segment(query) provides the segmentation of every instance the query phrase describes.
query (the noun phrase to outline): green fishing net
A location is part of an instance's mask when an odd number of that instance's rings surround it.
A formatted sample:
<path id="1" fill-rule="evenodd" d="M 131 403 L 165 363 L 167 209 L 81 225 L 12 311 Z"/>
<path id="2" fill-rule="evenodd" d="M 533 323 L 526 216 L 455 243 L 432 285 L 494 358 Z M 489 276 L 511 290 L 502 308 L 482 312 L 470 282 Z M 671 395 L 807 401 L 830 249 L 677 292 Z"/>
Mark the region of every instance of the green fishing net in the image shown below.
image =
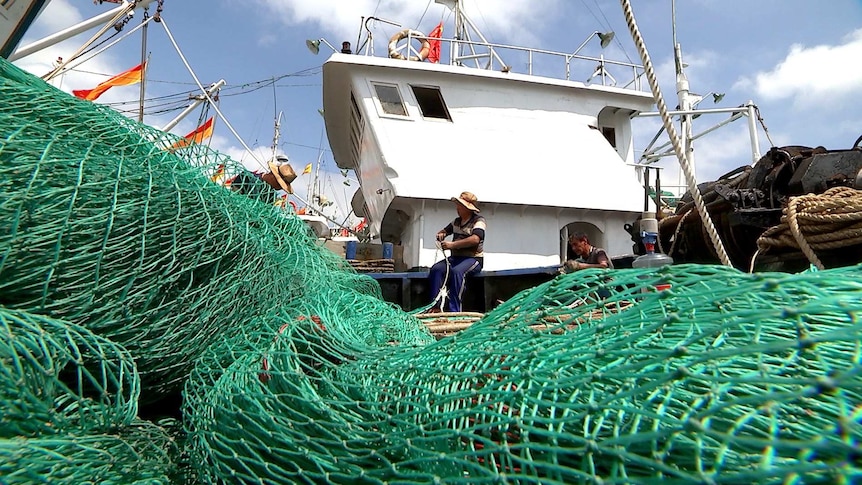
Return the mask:
<path id="1" fill-rule="evenodd" d="M 5 483 L 148 483 L 168 483 L 171 476 L 179 476 L 180 470 L 175 464 L 180 455 L 173 438 L 160 426 L 136 418 L 140 384 L 132 355 L 123 348 L 72 323 L 32 314 L 0 308 L 0 427 L 0 482 Z"/>
<path id="2" fill-rule="evenodd" d="M 227 173 L 246 173 L 235 161 L 197 144 L 175 151 L 176 137 L 136 123 L 109 109 L 68 96 L 4 63 L 0 65 L 0 247 L 0 305 L 69 320 L 118 343 L 133 353 L 147 391 L 141 396 L 148 400 L 178 388 L 188 374 L 193 358 L 215 340 L 241 332 L 245 320 L 304 299 L 309 290 L 344 287 L 379 295 L 379 290 L 371 280 L 343 270 L 347 263 L 315 245 L 304 222 L 254 198 L 266 191 L 252 190 L 252 197 L 240 195 L 212 182 L 209 175 L 222 165 Z M 265 185 L 253 176 L 245 177 L 250 184 Z"/>
<path id="3" fill-rule="evenodd" d="M 437 340 L 418 319 L 381 300 L 377 284 L 319 245 L 299 218 L 272 207 L 273 192 L 229 158 L 200 145 L 174 148 L 178 138 L 136 123 L 108 109 L 64 94 L 0 60 L 0 397 L 0 482 L 232 483 L 852 483 L 860 479 L 862 266 L 796 274 L 747 274 L 718 266 L 680 265 L 648 270 L 580 271 L 520 293 L 462 331 Z M 143 420 L 139 408 L 182 389 L 181 421 Z M 218 167 L 247 177 L 242 190 L 228 189 L 210 180 Z"/>
<path id="4" fill-rule="evenodd" d="M 268 476 L 275 481 L 309 483 L 713 483 L 852 482 L 859 472 L 860 402 L 860 268 L 794 275 L 776 274 L 747 275 L 719 267 L 685 265 L 656 270 L 591 271 L 566 275 L 517 296 L 458 334 L 419 348 L 393 344 L 373 349 L 359 347 L 340 336 L 345 332 L 336 319 L 287 319 L 268 336 L 213 346 L 196 367 L 187 386 L 186 414 L 196 459 L 209 479 L 245 482 Z"/>

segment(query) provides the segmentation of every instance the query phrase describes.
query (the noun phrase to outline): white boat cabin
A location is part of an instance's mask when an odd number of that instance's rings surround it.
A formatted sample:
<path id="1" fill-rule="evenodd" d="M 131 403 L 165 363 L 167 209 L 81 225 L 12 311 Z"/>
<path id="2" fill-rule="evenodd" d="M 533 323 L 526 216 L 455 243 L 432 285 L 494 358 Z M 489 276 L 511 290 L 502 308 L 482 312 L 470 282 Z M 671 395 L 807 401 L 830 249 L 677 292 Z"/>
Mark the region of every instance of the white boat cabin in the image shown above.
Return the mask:
<path id="1" fill-rule="evenodd" d="M 623 228 L 644 212 L 644 189 L 634 168 L 631 116 L 654 107 L 653 95 L 640 89 L 639 66 L 623 66 L 635 74 L 625 87 L 615 87 L 616 79 L 602 75 L 593 83 L 518 73 L 506 66 L 500 69 L 476 69 L 464 65 L 477 55 L 458 56 L 459 48 L 451 46 L 449 63 L 433 63 L 335 52 L 323 66 L 324 117 L 330 145 L 339 168 L 354 170 L 361 184 L 353 199 L 353 211 L 367 219 L 373 239 L 402 245 L 405 267 L 429 267 L 442 257 L 434 235 L 457 216 L 450 198 L 468 190 L 478 196 L 481 213 L 487 219 L 484 270 L 504 270 L 558 265 L 566 256 L 566 236 L 573 231 L 586 232 L 594 245 L 605 248 L 612 257 L 632 254 L 632 236 Z M 574 55 L 563 54 L 567 75 Z M 592 70 L 596 58 L 588 58 Z"/>

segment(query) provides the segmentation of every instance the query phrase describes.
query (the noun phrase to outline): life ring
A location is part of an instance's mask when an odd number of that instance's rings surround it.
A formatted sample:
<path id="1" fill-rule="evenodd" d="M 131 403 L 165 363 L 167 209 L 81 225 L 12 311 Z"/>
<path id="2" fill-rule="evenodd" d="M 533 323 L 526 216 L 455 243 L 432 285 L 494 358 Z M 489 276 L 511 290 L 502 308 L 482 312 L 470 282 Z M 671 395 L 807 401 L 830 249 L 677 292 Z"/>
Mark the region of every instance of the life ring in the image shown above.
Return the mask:
<path id="1" fill-rule="evenodd" d="M 429 55 L 431 47 L 430 42 L 421 31 L 409 29 L 403 29 L 391 37 L 388 45 L 389 55 L 390 58 L 403 60 L 408 59 L 406 56 L 398 52 L 397 45 L 398 42 L 406 38 L 421 38 L 421 47 L 417 56 L 408 56 L 411 61 L 424 61 Z M 409 54 L 410 47 L 408 44 L 407 49 Z"/>

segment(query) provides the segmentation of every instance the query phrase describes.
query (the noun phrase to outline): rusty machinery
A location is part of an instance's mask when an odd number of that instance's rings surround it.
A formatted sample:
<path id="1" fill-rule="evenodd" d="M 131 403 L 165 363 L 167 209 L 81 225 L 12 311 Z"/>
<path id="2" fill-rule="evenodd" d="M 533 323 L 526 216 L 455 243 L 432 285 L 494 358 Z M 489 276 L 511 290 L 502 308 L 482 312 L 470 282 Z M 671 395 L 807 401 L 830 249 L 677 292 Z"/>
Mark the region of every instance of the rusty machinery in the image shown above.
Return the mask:
<path id="1" fill-rule="evenodd" d="M 849 150 L 828 150 L 822 147 L 813 148 L 801 146 L 774 147 L 752 166 L 743 166 L 714 181 L 700 184 L 699 188 L 728 254 L 736 266 L 746 270 L 757 248 L 756 239 L 767 229 L 780 223 L 783 208 L 789 197 L 812 193 L 819 194 L 833 187 L 842 186 L 862 189 L 862 135 Z M 677 263 L 713 263 L 719 261 L 688 192 L 680 200 L 673 214 L 662 219 L 659 230 L 661 249 L 673 257 Z M 778 265 L 774 269 L 798 270 L 799 264 L 795 268 Z"/>

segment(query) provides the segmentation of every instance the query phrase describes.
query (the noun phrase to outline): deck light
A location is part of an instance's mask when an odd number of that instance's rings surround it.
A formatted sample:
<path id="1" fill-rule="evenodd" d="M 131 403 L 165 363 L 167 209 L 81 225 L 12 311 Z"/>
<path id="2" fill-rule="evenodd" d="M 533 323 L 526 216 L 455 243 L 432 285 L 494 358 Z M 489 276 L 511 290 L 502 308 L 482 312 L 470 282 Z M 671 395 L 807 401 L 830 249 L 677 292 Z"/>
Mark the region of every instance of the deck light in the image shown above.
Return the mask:
<path id="1" fill-rule="evenodd" d="M 713 103 L 715 104 L 719 103 L 724 97 L 726 93 L 720 93 L 710 92 L 704 95 L 692 95 L 696 98 L 694 102 L 691 107 L 693 110 L 697 107 L 700 102 L 708 96 L 712 95 Z M 692 119 L 696 119 L 702 115 L 698 113 L 692 116 Z"/>
<path id="2" fill-rule="evenodd" d="M 613 31 L 609 31 L 611 32 L 603 33 L 599 33 L 597 34 L 600 39 L 600 44 L 602 48 L 606 48 L 610 43 L 613 39 L 615 35 Z"/>
<path id="3" fill-rule="evenodd" d="M 598 31 L 594 31 L 585 39 L 571 55 L 571 57 L 577 56 L 579 52 L 583 49 L 592 38 L 596 36 L 600 38 L 600 45 L 603 49 L 607 47 L 611 42 L 614 38 L 615 32 L 611 31 L 604 33 Z"/>
<path id="4" fill-rule="evenodd" d="M 306 45 L 310 52 L 316 56 L 319 52 L 319 47 L 321 43 L 327 45 L 332 51 L 337 53 L 339 51 L 327 41 L 323 38 L 318 39 L 310 39 L 306 40 Z"/>

